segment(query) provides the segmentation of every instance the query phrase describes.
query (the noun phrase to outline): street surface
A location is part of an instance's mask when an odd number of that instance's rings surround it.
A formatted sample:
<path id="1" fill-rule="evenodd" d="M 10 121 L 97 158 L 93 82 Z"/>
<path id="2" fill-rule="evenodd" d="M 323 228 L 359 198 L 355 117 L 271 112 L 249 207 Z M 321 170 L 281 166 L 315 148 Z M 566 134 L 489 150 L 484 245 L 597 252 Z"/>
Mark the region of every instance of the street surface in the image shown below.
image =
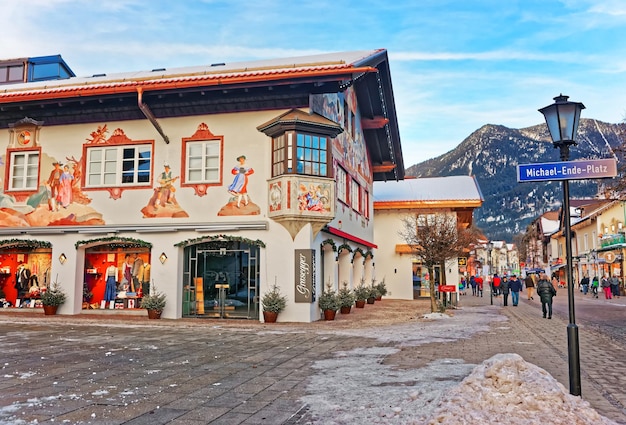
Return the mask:
<path id="1" fill-rule="evenodd" d="M 568 389 L 567 312 L 567 290 L 561 289 L 555 299 L 555 313 L 552 320 L 542 319 L 537 295 L 531 302 L 522 294 L 519 307 L 502 307 L 498 296 L 491 306 L 488 292 L 484 297 L 461 296 L 459 308 L 450 313 L 463 318 L 464 308 L 500 314 L 505 320 L 491 323 L 485 331 L 454 341 L 454 335 L 442 335 L 441 339 L 413 346 L 376 339 L 379 326 L 403 326 L 414 324 L 421 313 L 428 313 L 428 300 L 408 301 L 384 300 L 347 315 L 337 315 L 336 321 L 307 324 L 264 324 L 239 320 L 149 320 L 145 317 L 43 316 L 42 312 L 0 311 L 0 354 L 3 364 L 0 385 L 0 424 L 60 423 L 77 424 L 288 424 L 329 423 L 300 399 L 307 394 L 307 385 L 315 371 L 312 365 L 321 360 L 333 358 L 337 352 L 366 347 L 396 347 L 398 352 L 381 357 L 380 363 L 399 371 L 420 368 L 442 357 L 460 359 L 469 364 L 478 364 L 498 353 L 512 352 L 545 369 Z M 577 321 L 580 327 L 582 395 L 600 414 L 626 425 L 626 396 L 623 392 L 625 343 L 621 326 L 626 315 L 625 301 L 586 298 L 576 292 Z"/>

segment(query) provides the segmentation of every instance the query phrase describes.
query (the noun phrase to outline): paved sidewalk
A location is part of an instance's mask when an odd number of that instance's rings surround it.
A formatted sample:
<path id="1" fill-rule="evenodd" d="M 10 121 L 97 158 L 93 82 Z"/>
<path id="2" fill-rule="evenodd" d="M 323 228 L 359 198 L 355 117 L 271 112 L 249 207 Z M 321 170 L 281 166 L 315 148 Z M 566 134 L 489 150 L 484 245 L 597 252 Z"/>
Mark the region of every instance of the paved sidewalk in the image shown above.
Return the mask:
<path id="1" fill-rule="evenodd" d="M 568 316 L 555 311 L 551 320 L 543 319 L 539 297 L 535 294 L 533 301 L 526 300 L 526 294 L 521 294 L 519 306 L 512 306 L 509 295 L 509 306 L 502 307 L 502 297 L 495 297 L 493 307 L 488 296 L 482 298 L 469 295 L 461 297 L 460 306 L 481 306 L 497 309 L 510 320 L 493 326 L 490 332 L 477 335 L 469 340 L 452 344 L 447 348 L 468 362 L 478 363 L 495 354 L 505 352 L 513 352 L 521 355 L 525 360 L 546 370 L 569 391 L 569 364 L 567 334 Z M 625 341 L 617 341 L 599 333 L 594 327 L 587 327 L 579 324 L 579 346 L 581 369 L 581 383 L 582 397 L 603 415 L 626 425 L 626 396 L 623 385 L 626 375 L 626 363 L 623 361 L 626 355 Z M 567 306 L 567 298 L 563 289 L 553 301 Z M 576 293 L 575 306 L 580 296 Z"/>
<path id="2" fill-rule="evenodd" d="M 307 392 L 307 383 L 315 372 L 311 366 L 322 359 L 334 357 L 337 352 L 368 347 L 394 346 L 401 349 L 381 360 L 385 365 L 412 370 L 442 357 L 462 359 L 467 363 L 478 364 L 498 353 L 512 352 L 545 369 L 568 389 L 566 317 L 554 316 L 552 320 L 542 319 L 538 301 L 526 301 L 523 295 L 519 306 L 500 307 L 500 297 L 491 306 L 488 294 L 482 298 L 462 295 L 459 309 L 452 313 L 462 318 L 465 310 L 501 313 L 507 320 L 493 323 L 487 331 L 453 342 L 435 342 L 414 346 L 343 334 L 337 331 L 361 328 L 362 333 L 376 334 L 378 320 L 391 317 L 400 326 L 415 322 L 415 317 L 428 309 L 428 300 L 408 301 L 386 300 L 347 315 L 339 315 L 336 321 L 307 324 L 264 324 L 244 321 L 194 320 L 168 320 L 150 321 L 143 317 L 92 318 L 88 317 L 46 316 L 29 313 L 0 314 L 0 357 L 3 363 L 0 384 L 0 424 L 18 423 L 119 424 L 194 424 L 306 424 L 310 419 L 308 406 L 300 400 Z M 601 414 L 626 425 L 626 397 L 620 383 L 625 375 L 624 343 L 608 339 L 594 330 L 580 327 L 580 343 L 583 397 Z"/>

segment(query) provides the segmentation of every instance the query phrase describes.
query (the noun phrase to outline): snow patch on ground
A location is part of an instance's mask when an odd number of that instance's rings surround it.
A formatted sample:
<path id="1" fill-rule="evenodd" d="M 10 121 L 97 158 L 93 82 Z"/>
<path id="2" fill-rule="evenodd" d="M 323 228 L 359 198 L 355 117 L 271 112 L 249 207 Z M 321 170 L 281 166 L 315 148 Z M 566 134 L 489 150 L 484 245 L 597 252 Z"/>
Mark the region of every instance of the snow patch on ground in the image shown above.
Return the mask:
<path id="1" fill-rule="evenodd" d="M 544 423 L 554 425 L 612 425 L 617 423 L 599 415 L 586 401 L 568 394 L 564 387 L 543 369 L 526 362 L 518 354 L 498 354 L 479 365 L 467 364 L 459 359 L 440 359 L 420 368 L 400 370 L 384 362 L 385 358 L 399 351 L 401 347 L 468 338 L 477 332 L 488 331 L 491 323 L 507 319 L 496 312 L 468 308 L 456 312 L 454 316 L 415 320 L 406 324 L 380 328 L 374 333 L 362 329 L 334 330 L 328 333 L 375 338 L 388 346 L 336 352 L 335 358 L 317 361 L 312 367 L 315 371 L 307 387 L 307 395 L 301 400 L 309 406 L 309 424 L 337 425 L 341 424 L 430 425 L 494 424 L 523 425 Z"/>

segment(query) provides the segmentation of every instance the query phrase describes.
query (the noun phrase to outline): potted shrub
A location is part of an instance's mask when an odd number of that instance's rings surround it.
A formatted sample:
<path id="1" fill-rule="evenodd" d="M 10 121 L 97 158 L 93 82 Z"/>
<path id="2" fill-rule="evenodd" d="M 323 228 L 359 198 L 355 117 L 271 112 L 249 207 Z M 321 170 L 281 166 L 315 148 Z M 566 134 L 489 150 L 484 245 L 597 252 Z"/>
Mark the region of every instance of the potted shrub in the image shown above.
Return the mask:
<path id="1" fill-rule="evenodd" d="M 338 295 L 340 306 L 340 312 L 343 314 L 349 314 L 352 306 L 356 302 L 356 297 L 353 290 L 349 289 L 347 281 L 342 283 L 342 288 L 339 290 Z"/>
<path id="2" fill-rule="evenodd" d="M 51 286 L 41 293 L 41 300 L 43 307 L 45 315 L 55 315 L 59 306 L 63 304 L 66 300 L 66 295 L 60 287 L 56 281 L 51 284 Z"/>
<path id="3" fill-rule="evenodd" d="M 388 294 L 387 286 L 386 288 L 385 280 L 383 279 L 382 281 L 375 285 L 375 286 L 378 291 L 379 295 L 377 298 L 377 300 L 381 300 L 383 295 L 384 296 Z"/>
<path id="4" fill-rule="evenodd" d="M 332 286 L 330 282 L 326 284 L 326 288 L 321 295 L 319 299 L 319 307 L 323 312 L 325 320 L 334 320 L 335 316 L 337 310 L 341 307 L 339 297 L 337 293 Z"/>
<path id="5" fill-rule="evenodd" d="M 157 291 L 155 286 L 153 287 L 151 293 L 147 295 L 144 295 L 141 301 L 141 307 L 147 310 L 149 319 L 160 319 L 162 312 L 166 305 L 166 295 L 162 292 Z"/>
<path id="6" fill-rule="evenodd" d="M 275 283 L 269 291 L 264 294 L 261 301 L 263 310 L 264 322 L 268 323 L 272 323 L 276 322 L 278 314 L 284 310 L 286 306 L 287 297 L 280 293 L 280 290 Z"/>
<path id="7" fill-rule="evenodd" d="M 371 286 L 367 287 L 368 293 L 366 301 L 367 301 L 367 304 L 374 304 L 374 303 L 376 299 L 380 295 L 378 289 L 375 285 L 373 281 Z"/>
<path id="8" fill-rule="evenodd" d="M 356 300 L 356 308 L 364 308 L 367 299 L 369 295 L 369 290 L 367 286 L 365 286 L 363 279 L 359 285 L 355 287 L 354 292 Z"/>

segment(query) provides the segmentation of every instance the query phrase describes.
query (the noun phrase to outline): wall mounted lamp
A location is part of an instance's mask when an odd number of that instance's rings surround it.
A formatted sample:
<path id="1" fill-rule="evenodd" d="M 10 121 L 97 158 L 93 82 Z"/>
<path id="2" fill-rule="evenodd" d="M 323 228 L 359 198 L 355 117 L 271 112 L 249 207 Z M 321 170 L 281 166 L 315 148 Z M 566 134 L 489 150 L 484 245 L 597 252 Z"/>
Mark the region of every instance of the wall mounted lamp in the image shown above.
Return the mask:
<path id="1" fill-rule="evenodd" d="M 59 257 L 59 261 L 62 265 L 66 262 L 67 258 L 65 254 L 63 252 Z"/>
<path id="2" fill-rule="evenodd" d="M 167 256 L 163 251 L 159 257 L 160 262 L 163 264 L 167 261 Z"/>

